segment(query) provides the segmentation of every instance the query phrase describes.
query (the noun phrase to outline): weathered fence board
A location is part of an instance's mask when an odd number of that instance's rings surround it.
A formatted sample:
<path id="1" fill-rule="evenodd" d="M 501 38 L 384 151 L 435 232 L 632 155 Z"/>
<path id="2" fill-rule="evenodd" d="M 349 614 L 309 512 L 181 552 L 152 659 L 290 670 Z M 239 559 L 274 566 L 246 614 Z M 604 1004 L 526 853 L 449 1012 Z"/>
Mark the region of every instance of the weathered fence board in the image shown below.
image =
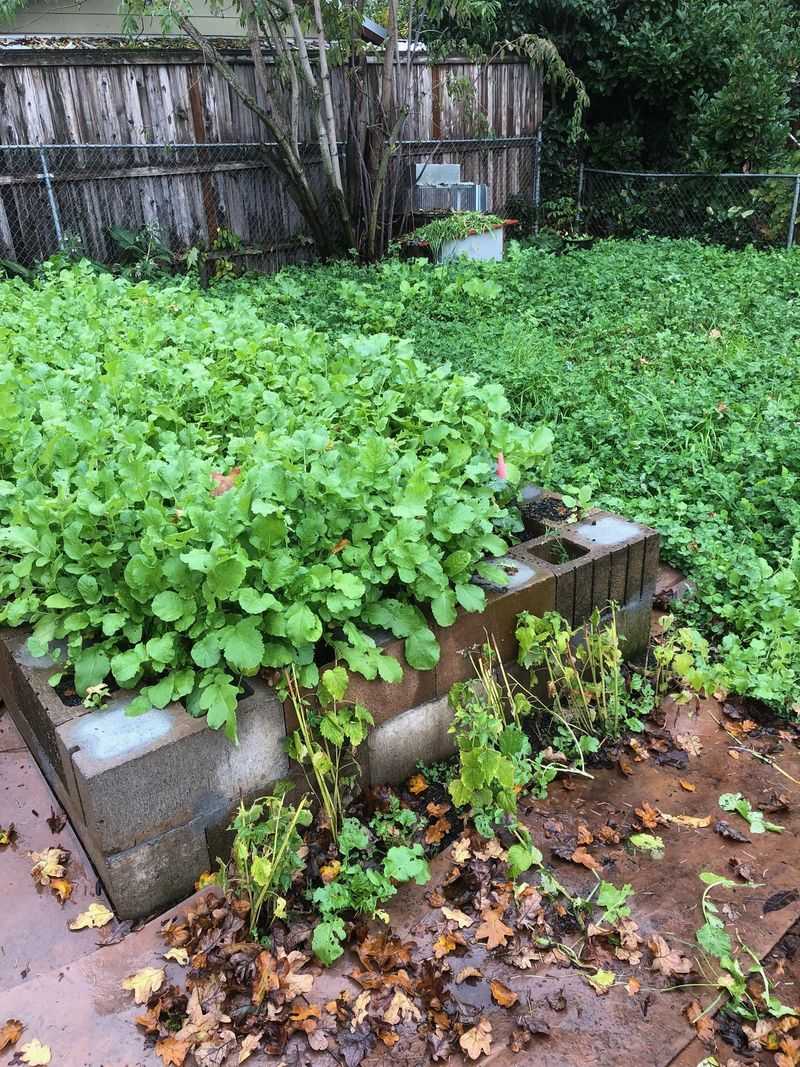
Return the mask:
<path id="1" fill-rule="evenodd" d="M 283 182 L 258 146 L 265 132 L 254 114 L 241 104 L 222 78 L 193 51 L 87 50 L 48 51 L 0 49 L 0 257 L 32 262 L 57 248 L 52 203 L 44 186 L 40 159 L 13 145 L 110 146 L 106 154 L 91 148 L 47 152 L 53 192 L 63 234 L 79 237 L 87 254 L 102 260 L 113 255 L 107 230 L 114 224 L 133 230 L 155 220 L 174 249 L 211 242 L 221 225 L 237 234 L 246 245 L 283 245 L 304 235 L 303 222 Z M 405 141 L 432 141 L 425 158 L 463 163 L 463 180 L 487 182 L 494 194 L 494 210 L 530 176 L 531 147 L 507 147 L 495 153 L 449 149 L 448 140 L 481 137 L 517 137 L 533 134 L 541 121 L 542 95 L 539 75 L 527 63 L 512 59 L 483 66 L 460 59 L 432 64 L 418 57 L 401 65 L 401 90 L 410 81 L 410 114 L 401 135 Z M 259 95 L 251 61 L 238 51 L 228 59 L 251 93 Z M 163 154 L 158 145 L 209 145 L 189 160 Z M 311 108 L 300 108 L 300 140 L 312 145 L 316 141 Z M 346 81 L 337 74 L 334 78 L 334 105 L 339 116 L 347 115 Z M 226 159 L 215 145 L 251 145 L 251 155 L 243 159 L 236 148 Z M 368 65 L 368 78 L 379 79 L 380 65 Z M 283 91 L 271 66 L 278 97 Z"/>

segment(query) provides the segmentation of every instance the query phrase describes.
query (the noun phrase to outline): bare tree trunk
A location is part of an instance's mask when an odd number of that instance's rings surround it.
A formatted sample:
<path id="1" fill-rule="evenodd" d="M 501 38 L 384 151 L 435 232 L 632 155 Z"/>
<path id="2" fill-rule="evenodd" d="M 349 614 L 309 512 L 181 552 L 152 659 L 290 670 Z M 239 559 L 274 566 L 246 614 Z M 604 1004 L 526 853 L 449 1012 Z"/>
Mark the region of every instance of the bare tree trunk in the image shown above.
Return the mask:
<path id="1" fill-rule="evenodd" d="M 317 198 L 307 179 L 303 164 L 293 146 L 291 138 L 275 118 L 271 110 L 264 107 L 241 84 L 233 70 L 219 51 L 194 25 L 187 16 L 179 14 L 175 16 L 181 29 L 200 49 L 204 57 L 221 76 L 244 105 L 263 122 L 274 140 L 277 151 L 278 165 L 272 163 L 288 182 L 289 190 L 310 229 L 316 247 L 321 256 L 326 257 L 335 251 L 329 230 L 325 225 Z M 258 50 L 260 57 L 260 43 Z"/>

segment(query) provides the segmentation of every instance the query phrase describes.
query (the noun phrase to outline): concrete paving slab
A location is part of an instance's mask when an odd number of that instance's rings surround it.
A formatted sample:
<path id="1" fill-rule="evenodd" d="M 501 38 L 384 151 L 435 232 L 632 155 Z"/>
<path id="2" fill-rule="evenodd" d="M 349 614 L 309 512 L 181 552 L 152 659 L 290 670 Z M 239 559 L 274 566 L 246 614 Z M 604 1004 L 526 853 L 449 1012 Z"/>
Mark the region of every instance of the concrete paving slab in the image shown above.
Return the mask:
<path id="1" fill-rule="evenodd" d="M 102 931 L 69 932 L 66 925 L 95 901 L 107 903 L 94 870 L 69 823 L 58 834 L 53 834 L 46 821 L 53 809 L 60 813 L 60 807 L 18 732 L 0 705 L 0 825 L 14 824 L 18 835 L 15 845 L 0 850 L 0 885 L 2 889 L 2 906 L 0 910 L 0 990 L 31 981 L 37 976 L 61 967 L 95 950 Z M 57 846 L 71 852 L 66 875 L 75 887 L 69 900 L 62 906 L 52 891 L 35 885 L 30 874 L 32 863 L 27 853 Z"/>

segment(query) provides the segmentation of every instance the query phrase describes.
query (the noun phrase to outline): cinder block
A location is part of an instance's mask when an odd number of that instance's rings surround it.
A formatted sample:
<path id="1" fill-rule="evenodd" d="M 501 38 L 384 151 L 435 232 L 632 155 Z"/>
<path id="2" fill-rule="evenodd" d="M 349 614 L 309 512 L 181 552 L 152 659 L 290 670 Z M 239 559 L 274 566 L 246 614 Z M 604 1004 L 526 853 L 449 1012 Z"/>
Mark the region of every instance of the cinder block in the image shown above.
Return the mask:
<path id="1" fill-rule="evenodd" d="M 31 632 L 28 628 L 0 630 L 0 694 L 16 721 L 25 723 L 26 727 L 35 734 L 39 745 L 47 757 L 51 772 L 59 777 L 65 786 L 69 786 L 68 774 L 63 761 L 63 755 L 58 746 L 56 732 L 58 727 L 83 714 L 85 710 L 82 705 L 70 706 L 64 704 L 48 680 L 56 670 L 56 661 L 49 656 L 35 657 L 28 651 L 27 642 Z"/>
<path id="2" fill-rule="evenodd" d="M 446 697 L 440 697 L 433 701 L 410 709 L 377 727 L 371 731 L 367 742 L 369 761 L 369 779 L 371 784 L 398 784 L 410 775 L 419 760 L 429 763 L 447 758 L 455 752 L 454 741 L 448 730 L 453 718 L 453 712 Z"/>
<path id="3" fill-rule="evenodd" d="M 508 561 L 517 569 L 509 575 L 509 584 L 504 587 L 488 587 L 486 609 L 479 613 L 460 612 L 452 627 L 434 627 L 441 651 L 440 660 L 436 670 L 436 696 L 445 698 L 452 685 L 474 676 L 471 657 L 489 638 L 493 639 L 500 657 L 504 662 L 516 658 L 517 644 L 515 634 L 517 618 L 524 610 L 539 616 L 555 608 L 555 582 L 552 571 L 546 564 L 517 549 L 510 549 Z"/>
<path id="4" fill-rule="evenodd" d="M 92 847 L 91 842 L 83 841 L 96 866 L 118 918 L 133 919 L 164 911 L 167 907 L 192 893 L 197 879 L 201 873 L 212 868 L 212 860 L 206 842 L 206 816 L 200 816 L 186 824 L 172 829 L 132 848 L 111 854 L 105 854 Z"/>
<path id="5" fill-rule="evenodd" d="M 63 748 L 70 755 L 85 825 L 104 853 L 123 851 L 194 819 L 198 814 L 223 809 L 231 810 L 238 800 L 266 790 L 270 783 L 288 773 L 288 759 L 283 748 L 284 730 L 282 707 L 272 691 L 256 678 L 249 681 L 253 694 L 240 702 L 237 714 L 240 745 L 234 747 L 221 731 L 209 730 L 204 719 L 193 719 L 179 703 L 132 718 L 124 714 L 133 694 L 115 699 L 108 708 L 92 712 L 63 725 L 57 732 Z"/>

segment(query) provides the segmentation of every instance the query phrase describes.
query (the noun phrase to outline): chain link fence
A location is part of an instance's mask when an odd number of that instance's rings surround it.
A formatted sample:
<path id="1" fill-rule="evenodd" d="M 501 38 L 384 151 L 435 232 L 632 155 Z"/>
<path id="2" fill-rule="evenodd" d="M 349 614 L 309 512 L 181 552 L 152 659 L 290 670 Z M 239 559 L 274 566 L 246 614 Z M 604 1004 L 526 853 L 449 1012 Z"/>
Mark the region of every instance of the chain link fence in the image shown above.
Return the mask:
<path id="1" fill-rule="evenodd" d="M 752 174 L 658 173 L 603 170 L 583 166 L 579 168 L 577 199 L 577 227 L 593 236 L 634 237 L 648 234 L 667 237 L 691 237 L 736 248 L 751 244 L 760 247 L 793 247 L 800 192 L 800 174 Z"/>
<path id="2" fill-rule="evenodd" d="M 267 271 L 313 258 L 313 247 L 306 225 L 273 161 L 269 144 L 0 145 L 0 260 L 29 269 L 58 251 L 108 264 L 140 258 L 159 266 L 178 259 L 191 248 L 203 249 L 205 270 L 215 262 L 232 261 L 240 268 Z M 392 162 L 400 169 L 383 223 L 391 237 L 423 221 L 414 199 L 416 164 L 447 162 L 461 164 L 461 182 L 486 185 L 488 195 L 484 210 L 519 219 L 523 230 L 532 231 L 535 225 L 538 158 L 536 137 L 402 143 Z M 324 179 L 316 147 L 307 149 L 307 168 L 322 202 L 326 204 Z M 339 146 L 344 161 L 346 145 Z"/>

